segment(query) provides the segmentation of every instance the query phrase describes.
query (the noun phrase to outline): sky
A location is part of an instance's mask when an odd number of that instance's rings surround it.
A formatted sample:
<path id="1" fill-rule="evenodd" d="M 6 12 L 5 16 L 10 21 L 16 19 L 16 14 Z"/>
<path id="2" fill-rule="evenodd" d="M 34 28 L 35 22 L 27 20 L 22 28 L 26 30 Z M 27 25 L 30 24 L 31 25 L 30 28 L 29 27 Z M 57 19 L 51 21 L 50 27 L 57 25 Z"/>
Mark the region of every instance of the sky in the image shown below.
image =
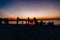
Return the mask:
<path id="1" fill-rule="evenodd" d="M 26 18 L 28 17 L 33 18 L 33 17 L 40 18 L 60 18 L 60 1 L 58 0 L 0 0 L 0 19 L 1 17 L 4 18 L 17 18 L 15 17 Z"/>

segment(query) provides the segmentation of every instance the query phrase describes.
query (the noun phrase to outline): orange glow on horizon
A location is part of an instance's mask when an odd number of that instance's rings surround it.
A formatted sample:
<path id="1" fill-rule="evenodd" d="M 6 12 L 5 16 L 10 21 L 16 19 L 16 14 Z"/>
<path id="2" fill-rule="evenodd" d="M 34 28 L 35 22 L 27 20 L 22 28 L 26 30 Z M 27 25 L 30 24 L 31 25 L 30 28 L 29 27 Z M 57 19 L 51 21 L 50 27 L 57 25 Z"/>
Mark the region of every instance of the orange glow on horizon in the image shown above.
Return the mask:
<path id="1" fill-rule="evenodd" d="M 37 18 L 36 16 L 36 19 L 48 19 L 52 18 L 52 19 L 56 18 L 60 18 L 60 17 L 54 17 L 50 16 L 42 17 L 38 16 Z M 16 20 L 17 17 L 0 17 L 1 18 L 7 18 Z M 21 19 L 27 19 L 28 17 L 24 17 L 26 16 L 22 17 L 18 17 Z M 32 16 L 30 17 L 29 18 L 32 19 L 35 17 Z"/>

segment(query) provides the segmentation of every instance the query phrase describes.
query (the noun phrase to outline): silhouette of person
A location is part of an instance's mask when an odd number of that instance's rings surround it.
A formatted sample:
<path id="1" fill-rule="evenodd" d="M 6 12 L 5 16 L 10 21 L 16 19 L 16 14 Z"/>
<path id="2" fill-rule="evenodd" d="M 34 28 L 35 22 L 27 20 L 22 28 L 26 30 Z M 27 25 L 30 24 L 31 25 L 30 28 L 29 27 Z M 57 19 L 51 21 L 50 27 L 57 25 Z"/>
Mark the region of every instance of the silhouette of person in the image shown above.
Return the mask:
<path id="1" fill-rule="evenodd" d="M 39 25 L 39 24 L 35 17 L 34 18 L 35 25 Z"/>
<path id="2" fill-rule="evenodd" d="M 43 26 L 44 22 L 43 24 L 43 20 L 41 20 L 40 25 L 41 26 Z"/>
<path id="3" fill-rule="evenodd" d="M 18 16 L 17 19 L 17 23 L 18 25 L 19 18 Z"/>
<path id="4" fill-rule="evenodd" d="M 0 18 L 0 24 L 2 24 L 2 18 Z"/>
<path id="5" fill-rule="evenodd" d="M 52 20 L 51 25 L 54 26 L 54 22 Z"/>
<path id="6" fill-rule="evenodd" d="M 29 25 L 29 21 L 30 21 L 28 16 L 28 23 Z"/>
<path id="7" fill-rule="evenodd" d="M 51 22 L 50 21 L 46 24 L 49 26 L 51 26 Z"/>
<path id="8" fill-rule="evenodd" d="M 22 23 L 23 25 L 23 20 Z"/>
<path id="9" fill-rule="evenodd" d="M 33 25 L 33 20 L 30 20 L 30 25 Z"/>
<path id="10" fill-rule="evenodd" d="M 5 18 L 5 24 L 10 24 L 8 22 L 8 18 Z"/>
<path id="11" fill-rule="evenodd" d="M 49 26 L 54 26 L 54 22 L 52 21 L 51 23 L 49 20 L 48 25 Z"/>

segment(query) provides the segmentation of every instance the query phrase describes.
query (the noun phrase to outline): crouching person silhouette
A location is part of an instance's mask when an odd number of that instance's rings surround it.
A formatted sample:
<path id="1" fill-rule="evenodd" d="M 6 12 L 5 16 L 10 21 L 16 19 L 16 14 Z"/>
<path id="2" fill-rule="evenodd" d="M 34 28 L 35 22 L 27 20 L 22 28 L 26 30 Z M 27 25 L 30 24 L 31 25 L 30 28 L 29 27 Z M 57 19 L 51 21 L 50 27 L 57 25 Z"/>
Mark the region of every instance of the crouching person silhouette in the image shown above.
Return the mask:
<path id="1" fill-rule="evenodd" d="M 52 21 L 51 23 L 50 21 L 46 24 L 49 26 L 54 26 L 54 22 Z"/>
<path id="2" fill-rule="evenodd" d="M 41 26 L 43 26 L 44 22 L 43 24 L 43 20 L 41 20 L 40 25 Z"/>
<path id="3" fill-rule="evenodd" d="M 51 25 L 54 26 L 54 22 L 52 20 Z"/>

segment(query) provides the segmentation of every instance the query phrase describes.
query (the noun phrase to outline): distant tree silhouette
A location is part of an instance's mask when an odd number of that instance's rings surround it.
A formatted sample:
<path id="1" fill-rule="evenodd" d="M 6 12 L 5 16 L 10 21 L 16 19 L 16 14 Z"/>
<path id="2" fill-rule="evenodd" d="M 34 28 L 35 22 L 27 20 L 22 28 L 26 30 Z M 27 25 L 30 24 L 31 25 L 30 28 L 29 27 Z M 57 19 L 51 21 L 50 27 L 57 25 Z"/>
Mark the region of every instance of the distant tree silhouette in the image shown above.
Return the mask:
<path id="1" fill-rule="evenodd" d="M 0 18 L 0 24 L 2 24 L 2 18 Z"/>
<path id="2" fill-rule="evenodd" d="M 35 17 L 34 18 L 35 25 L 39 25 L 39 24 Z"/>
<path id="3" fill-rule="evenodd" d="M 44 22 L 43 24 L 43 20 L 41 20 L 40 25 L 41 26 L 43 26 Z"/>
<path id="4" fill-rule="evenodd" d="M 5 18 L 4 22 L 6 23 L 4 24 L 9 24 L 8 19 L 9 18 Z"/>

